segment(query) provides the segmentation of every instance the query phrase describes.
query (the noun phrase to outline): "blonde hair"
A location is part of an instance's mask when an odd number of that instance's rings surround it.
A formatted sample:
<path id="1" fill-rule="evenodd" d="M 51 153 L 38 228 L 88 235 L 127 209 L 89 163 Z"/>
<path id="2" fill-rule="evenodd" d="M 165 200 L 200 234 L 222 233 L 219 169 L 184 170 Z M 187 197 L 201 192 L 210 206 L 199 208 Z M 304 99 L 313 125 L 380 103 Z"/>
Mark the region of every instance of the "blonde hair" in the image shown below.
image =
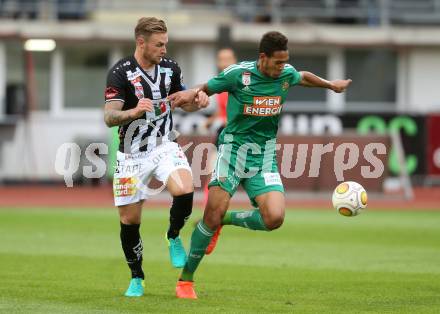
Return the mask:
<path id="1" fill-rule="evenodd" d="M 137 39 L 141 35 L 144 39 L 148 39 L 153 33 L 165 33 L 167 32 L 167 28 L 165 22 L 162 20 L 158 19 L 154 17 L 143 17 L 139 19 L 137 24 L 135 28 L 135 39 Z"/>

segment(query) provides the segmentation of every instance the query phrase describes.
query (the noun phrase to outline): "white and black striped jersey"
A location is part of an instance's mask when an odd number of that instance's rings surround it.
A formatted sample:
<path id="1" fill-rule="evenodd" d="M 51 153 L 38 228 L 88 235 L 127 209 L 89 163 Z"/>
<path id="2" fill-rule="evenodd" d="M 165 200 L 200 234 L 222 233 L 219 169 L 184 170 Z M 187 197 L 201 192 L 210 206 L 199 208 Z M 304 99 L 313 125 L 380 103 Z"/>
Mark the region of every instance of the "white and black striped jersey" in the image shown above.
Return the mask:
<path id="1" fill-rule="evenodd" d="M 141 67 L 133 56 L 129 56 L 118 61 L 110 70 L 107 77 L 107 83 L 105 93 L 105 102 L 117 100 L 124 102 L 122 110 L 127 110 L 136 107 L 139 99 L 148 98 L 153 101 L 154 107 L 153 112 L 147 112 L 143 118 L 119 127 L 119 137 L 120 141 L 119 150 L 125 153 L 136 153 L 144 151 L 150 151 L 163 142 L 169 141 L 170 133 L 173 128 L 173 122 L 169 102 L 165 100 L 168 95 L 185 89 L 182 79 L 181 69 L 175 61 L 165 58 L 154 68 L 154 75 L 150 75 L 145 71 Z"/>

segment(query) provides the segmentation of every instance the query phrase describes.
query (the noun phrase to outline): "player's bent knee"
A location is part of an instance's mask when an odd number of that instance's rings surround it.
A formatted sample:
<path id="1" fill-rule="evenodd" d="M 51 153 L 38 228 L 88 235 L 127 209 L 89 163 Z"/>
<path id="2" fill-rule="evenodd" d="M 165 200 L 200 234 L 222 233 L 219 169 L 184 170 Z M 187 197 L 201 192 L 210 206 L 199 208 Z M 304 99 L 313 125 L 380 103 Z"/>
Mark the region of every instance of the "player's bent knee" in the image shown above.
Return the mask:
<path id="1" fill-rule="evenodd" d="M 268 231 L 271 231 L 277 229 L 281 227 L 284 221 L 284 215 L 273 215 L 269 216 L 263 217 L 263 221 Z"/>
<path id="2" fill-rule="evenodd" d="M 179 169 L 171 173 L 168 178 L 166 184 L 167 188 L 171 195 L 175 197 L 191 193 L 194 191 L 192 176 L 190 172 L 186 170 Z"/>
<path id="3" fill-rule="evenodd" d="M 139 206 L 133 206 L 133 204 L 130 205 L 120 206 L 119 205 L 119 210 L 120 222 L 127 225 L 138 224 L 142 223 L 141 222 L 141 207 Z"/>
<path id="4" fill-rule="evenodd" d="M 272 220 L 268 223 L 265 223 L 267 229 L 270 231 L 280 228 L 282 225 L 284 220 L 285 219 L 281 218 L 276 220 Z"/>
<path id="5" fill-rule="evenodd" d="M 205 210 L 203 219 L 205 224 L 212 230 L 214 231 L 215 230 L 221 226 L 221 222 L 223 218 L 224 212 L 227 210 L 220 206 L 218 207 L 210 207 L 208 206 Z"/>
<path id="6" fill-rule="evenodd" d="M 213 231 L 217 230 L 221 225 L 221 220 L 222 220 L 221 216 L 215 215 L 210 215 L 212 216 L 206 215 L 205 215 L 203 219 L 204 222 L 206 226 L 207 226 Z"/>

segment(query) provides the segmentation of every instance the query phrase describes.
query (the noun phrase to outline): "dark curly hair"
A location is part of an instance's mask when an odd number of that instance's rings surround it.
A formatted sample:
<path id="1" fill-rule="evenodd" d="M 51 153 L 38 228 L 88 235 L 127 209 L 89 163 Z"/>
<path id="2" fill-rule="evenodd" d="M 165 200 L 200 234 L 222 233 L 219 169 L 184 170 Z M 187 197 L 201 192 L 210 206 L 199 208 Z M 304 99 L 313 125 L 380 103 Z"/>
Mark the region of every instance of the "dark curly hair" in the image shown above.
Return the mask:
<path id="1" fill-rule="evenodd" d="M 279 32 L 275 31 L 273 31 L 265 33 L 261 39 L 259 47 L 259 52 L 265 54 L 269 57 L 271 57 L 275 51 L 286 51 L 288 50 L 287 46 L 288 40 L 286 36 Z"/>

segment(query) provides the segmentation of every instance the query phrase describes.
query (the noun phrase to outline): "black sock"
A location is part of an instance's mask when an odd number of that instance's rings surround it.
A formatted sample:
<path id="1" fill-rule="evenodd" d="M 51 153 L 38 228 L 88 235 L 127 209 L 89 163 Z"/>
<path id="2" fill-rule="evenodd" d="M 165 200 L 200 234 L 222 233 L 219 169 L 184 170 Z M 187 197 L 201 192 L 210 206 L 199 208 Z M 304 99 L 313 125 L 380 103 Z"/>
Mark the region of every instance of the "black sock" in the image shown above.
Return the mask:
<path id="1" fill-rule="evenodd" d="M 167 233 L 167 237 L 175 239 L 179 234 L 180 231 L 191 214 L 192 210 L 193 200 L 193 192 L 190 193 L 173 197 L 173 202 L 170 211 L 170 224 L 169 229 Z"/>
<path id="2" fill-rule="evenodd" d="M 140 278 L 144 279 L 144 274 L 142 268 L 142 263 L 143 245 L 142 240 L 140 236 L 139 230 L 140 224 L 125 225 L 121 221 L 120 226 L 121 226 L 120 237 L 122 246 L 126 259 L 128 265 L 130 269 L 132 274 L 132 278 Z"/>

